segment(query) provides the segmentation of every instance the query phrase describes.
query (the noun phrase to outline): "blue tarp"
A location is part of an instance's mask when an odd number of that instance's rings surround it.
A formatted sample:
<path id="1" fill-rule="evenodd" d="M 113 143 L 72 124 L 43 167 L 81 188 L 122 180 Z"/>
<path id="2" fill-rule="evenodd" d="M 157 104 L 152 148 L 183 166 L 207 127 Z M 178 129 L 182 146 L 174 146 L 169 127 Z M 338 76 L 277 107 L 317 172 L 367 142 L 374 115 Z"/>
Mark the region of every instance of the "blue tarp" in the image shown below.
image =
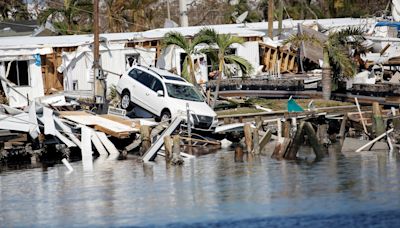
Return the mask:
<path id="1" fill-rule="evenodd" d="M 386 21 L 388 22 L 378 22 L 376 25 L 376 27 L 387 26 L 392 27 L 396 27 L 398 31 L 399 29 L 400 31 L 400 22 L 392 22 Z"/>

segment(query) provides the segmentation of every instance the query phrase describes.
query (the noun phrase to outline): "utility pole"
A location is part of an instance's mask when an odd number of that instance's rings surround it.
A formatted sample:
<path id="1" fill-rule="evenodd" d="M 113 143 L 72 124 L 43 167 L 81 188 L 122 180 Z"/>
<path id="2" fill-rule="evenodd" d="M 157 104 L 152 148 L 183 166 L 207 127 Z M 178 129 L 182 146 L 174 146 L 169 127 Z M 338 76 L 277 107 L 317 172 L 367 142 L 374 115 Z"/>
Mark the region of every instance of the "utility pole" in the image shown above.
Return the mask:
<path id="1" fill-rule="evenodd" d="M 170 7 L 170 0 L 165 1 L 167 2 L 167 15 L 169 20 L 171 20 Z"/>
<path id="2" fill-rule="evenodd" d="M 99 0 L 94 0 L 93 6 L 94 18 L 93 31 L 94 35 L 93 50 L 93 59 L 94 81 L 94 99 L 95 103 L 100 105 L 104 103 L 105 101 L 105 83 L 99 60 L 100 56 L 99 47 Z"/>
<path id="3" fill-rule="evenodd" d="M 274 11 L 274 0 L 269 0 L 268 5 L 268 34 L 269 38 L 273 39 L 273 27 Z"/>
<path id="4" fill-rule="evenodd" d="M 180 26 L 183 27 L 188 27 L 189 25 L 188 21 L 187 8 L 186 0 L 179 0 L 179 6 L 180 22 Z"/>

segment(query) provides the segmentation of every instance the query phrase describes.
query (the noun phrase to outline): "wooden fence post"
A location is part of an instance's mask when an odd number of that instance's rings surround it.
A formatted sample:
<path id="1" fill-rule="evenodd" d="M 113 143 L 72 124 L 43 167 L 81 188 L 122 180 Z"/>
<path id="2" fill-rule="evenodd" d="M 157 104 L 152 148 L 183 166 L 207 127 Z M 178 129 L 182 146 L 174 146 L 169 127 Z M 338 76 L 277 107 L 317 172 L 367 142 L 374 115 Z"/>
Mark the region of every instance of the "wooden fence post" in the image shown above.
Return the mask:
<path id="1" fill-rule="evenodd" d="M 378 102 L 373 102 L 372 106 L 373 118 L 373 125 L 372 123 L 373 129 L 374 137 L 376 137 L 382 134 L 386 131 L 386 127 L 383 120 L 381 110 Z"/>
<path id="2" fill-rule="evenodd" d="M 256 128 L 254 128 L 253 131 L 253 151 L 252 149 L 253 154 L 258 155 L 260 154 L 259 135 L 258 129 Z"/>
<path id="3" fill-rule="evenodd" d="M 181 156 L 180 155 L 180 137 L 179 135 L 175 135 L 174 137 L 173 135 L 173 146 L 172 150 L 173 154 L 171 162 L 172 165 L 182 165 L 184 162 Z"/>
<path id="4" fill-rule="evenodd" d="M 143 125 L 141 127 L 140 125 L 140 130 L 141 144 L 141 148 L 140 152 L 141 156 L 145 153 L 146 153 L 149 148 L 151 147 L 151 140 L 150 136 L 151 130 L 149 126 Z"/>
<path id="5" fill-rule="evenodd" d="M 164 139 L 165 155 L 166 162 L 169 163 L 171 160 L 173 149 L 173 141 L 171 137 L 169 136 L 165 136 Z"/>
<path id="6" fill-rule="evenodd" d="M 305 122 L 303 121 L 301 121 L 294 137 L 292 142 L 289 147 L 288 151 L 284 154 L 284 158 L 290 160 L 295 160 L 296 158 L 297 152 L 299 148 L 303 143 L 304 136 L 303 131 L 304 126 Z"/>

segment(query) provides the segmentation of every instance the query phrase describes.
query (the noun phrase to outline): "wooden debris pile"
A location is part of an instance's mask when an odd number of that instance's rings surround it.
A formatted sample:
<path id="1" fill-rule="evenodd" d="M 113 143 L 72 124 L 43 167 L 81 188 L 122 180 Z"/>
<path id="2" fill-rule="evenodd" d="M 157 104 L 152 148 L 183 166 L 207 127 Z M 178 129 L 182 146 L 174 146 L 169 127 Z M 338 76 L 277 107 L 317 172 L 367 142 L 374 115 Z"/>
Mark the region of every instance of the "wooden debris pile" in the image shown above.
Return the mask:
<path id="1" fill-rule="evenodd" d="M 120 154 L 118 149 L 110 139 L 121 140 L 133 137 L 139 132 L 140 122 L 114 115 L 96 115 L 88 112 L 80 111 L 56 111 L 49 107 L 44 106 L 39 103 L 32 102 L 29 107 L 24 110 L 15 109 L 5 105 L 0 105 L 0 160 L 5 161 L 14 156 L 25 157 L 28 162 L 33 157 L 40 158 L 43 154 L 52 155 L 59 154 L 60 156 L 68 159 L 71 151 L 81 151 L 82 158 L 86 155 L 91 160 L 93 155 L 97 154 L 107 156 L 111 155 L 116 158 Z M 94 145 L 94 149 L 92 151 L 92 145 Z"/>

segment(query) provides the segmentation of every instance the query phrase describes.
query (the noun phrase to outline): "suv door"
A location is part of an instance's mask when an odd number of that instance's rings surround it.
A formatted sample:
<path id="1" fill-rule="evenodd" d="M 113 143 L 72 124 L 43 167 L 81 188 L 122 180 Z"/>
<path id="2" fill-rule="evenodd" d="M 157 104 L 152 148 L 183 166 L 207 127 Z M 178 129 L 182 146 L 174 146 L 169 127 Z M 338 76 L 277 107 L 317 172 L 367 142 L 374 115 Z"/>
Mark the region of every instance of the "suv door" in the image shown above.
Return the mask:
<path id="1" fill-rule="evenodd" d="M 137 89 L 135 95 L 138 101 L 138 103 L 140 103 L 142 107 L 151 112 L 155 114 L 157 114 L 155 107 L 154 109 L 155 104 L 153 102 L 155 101 L 149 96 L 153 93 L 157 93 L 151 89 L 153 85 L 155 80 L 154 76 L 149 73 L 139 69 L 136 69 L 137 78 L 136 79 L 139 83 L 138 82 Z"/>
<path id="2" fill-rule="evenodd" d="M 151 90 L 147 96 L 149 102 L 150 102 L 151 106 L 153 109 L 155 114 L 159 116 L 160 115 L 163 108 L 167 107 L 167 105 L 165 97 L 166 91 L 162 83 L 158 78 L 154 77 L 153 78 L 153 82 L 151 86 Z M 163 96 L 159 96 L 156 92 L 161 90 L 164 94 Z"/>

